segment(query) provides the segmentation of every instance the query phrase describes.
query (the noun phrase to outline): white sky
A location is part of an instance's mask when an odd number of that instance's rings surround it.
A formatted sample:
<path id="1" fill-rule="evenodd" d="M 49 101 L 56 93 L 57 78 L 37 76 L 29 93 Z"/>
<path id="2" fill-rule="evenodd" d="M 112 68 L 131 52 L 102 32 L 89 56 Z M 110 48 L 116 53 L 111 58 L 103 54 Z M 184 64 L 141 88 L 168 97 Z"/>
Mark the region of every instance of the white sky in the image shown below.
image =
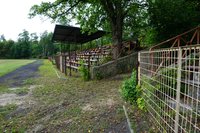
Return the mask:
<path id="1" fill-rule="evenodd" d="M 43 1 L 51 1 L 49 0 L 0 0 L 0 35 L 4 34 L 5 38 L 7 39 L 11 39 L 16 41 L 18 37 L 19 32 L 20 33 L 25 29 L 30 32 L 28 33 L 32 33 L 36 32 L 39 35 L 46 30 L 50 32 L 50 31 L 53 32 L 55 25 L 50 22 L 50 20 L 46 20 L 45 17 L 42 21 L 41 18 L 42 17 L 37 16 L 32 19 L 29 19 L 28 16 L 29 11 L 32 5 L 36 4 L 40 4 Z"/>

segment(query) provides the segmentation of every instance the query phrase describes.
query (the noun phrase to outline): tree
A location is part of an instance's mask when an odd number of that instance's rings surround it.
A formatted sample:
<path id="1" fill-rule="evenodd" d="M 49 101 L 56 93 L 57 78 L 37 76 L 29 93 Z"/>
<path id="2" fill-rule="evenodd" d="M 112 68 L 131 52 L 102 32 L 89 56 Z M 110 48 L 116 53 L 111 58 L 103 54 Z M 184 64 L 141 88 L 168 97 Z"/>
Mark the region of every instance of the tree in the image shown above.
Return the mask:
<path id="1" fill-rule="evenodd" d="M 14 45 L 14 41 L 10 40 L 3 40 L 5 41 L 0 41 L 0 58 L 12 58 L 12 53 L 13 55 L 12 48 Z"/>
<path id="2" fill-rule="evenodd" d="M 55 45 L 51 40 L 52 36 L 52 33 L 49 33 L 46 31 L 41 34 L 39 44 L 42 48 L 42 53 L 43 57 L 47 57 L 52 55 L 56 53 L 57 49 Z"/>
<path id="3" fill-rule="evenodd" d="M 148 6 L 149 4 L 148 13 L 149 11 L 150 24 L 155 30 L 157 34 L 156 39 L 158 41 L 166 40 L 167 39 L 181 33 L 197 26 L 200 22 L 200 4 L 199 0 L 148 0 Z"/>
<path id="4" fill-rule="evenodd" d="M 113 58 L 118 58 L 119 56 L 122 45 L 122 38 L 124 26 L 127 26 L 123 23 L 129 21 L 129 24 L 133 18 L 134 20 L 136 16 L 137 15 L 135 15 L 140 7 L 145 4 L 145 2 L 141 0 L 57 0 L 54 2 L 43 2 L 39 5 L 34 5 L 30 10 L 30 14 L 29 12 L 30 17 L 33 17 L 39 14 L 39 15 L 43 15 L 54 20 L 55 21 L 67 24 L 72 20 L 76 20 L 83 30 L 86 31 L 90 30 L 90 32 L 93 32 L 98 29 L 106 29 L 111 31 L 112 35 L 112 40 L 114 48 L 113 53 Z M 132 14 L 134 18 L 130 17 L 131 13 Z M 130 19 L 126 19 L 127 17 L 132 18 Z"/>
<path id="5" fill-rule="evenodd" d="M 39 54 L 40 56 L 42 52 L 42 48 L 39 44 L 38 38 L 39 40 L 39 38 L 37 34 L 35 33 L 31 33 L 30 35 L 30 39 L 31 47 L 30 45 L 31 49 L 31 57 L 34 58 L 38 58 L 39 56 Z"/>
<path id="6" fill-rule="evenodd" d="M 2 42 L 6 41 L 5 36 L 2 34 L 0 37 L 0 42 Z"/>
<path id="7" fill-rule="evenodd" d="M 23 32 L 18 35 L 19 39 L 18 37 L 18 41 L 15 46 L 15 54 L 16 58 L 29 58 L 31 55 L 31 51 L 30 44 L 31 46 L 30 41 L 29 32 L 27 30 L 23 30 Z"/>

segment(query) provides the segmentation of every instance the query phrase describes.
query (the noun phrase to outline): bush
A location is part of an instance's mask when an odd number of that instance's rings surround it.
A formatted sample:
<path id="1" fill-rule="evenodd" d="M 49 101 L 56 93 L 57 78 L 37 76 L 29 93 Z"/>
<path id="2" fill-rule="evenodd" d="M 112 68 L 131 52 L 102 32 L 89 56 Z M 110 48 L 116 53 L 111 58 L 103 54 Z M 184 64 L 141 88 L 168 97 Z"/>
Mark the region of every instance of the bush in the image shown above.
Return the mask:
<path id="1" fill-rule="evenodd" d="M 89 70 L 85 67 L 84 62 L 82 59 L 79 63 L 80 63 L 80 67 L 78 69 L 80 73 L 82 78 L 83 78 L 84 81 L 88 81 L 90 78 L 90 74 Z"/>
<path id="2" fill-rule="evenodd" d="M 130 79 L 126 79 L 122 84 L 120 91 L 123 98 L 124 99 L 129 102 L 131 103 L 129 104 L 135 104 L 139 107 L 138 108 L 145 111 L 146 110 L 145 105 L 145 101 L 143 97 L 142 96 L 142 90 L 140 86 L 138 84 L 137 86 L 136 77 L 136 73 L 137 75 L 136 71 L 133 71 Z"/>
<path id="3" fill-rule="evenodd" d="M 136 79 L 136 71 L 133 71 L 130 79 L 125 79 L 127 80 L 123 81 L 121 88 L 121 94 L 123 98 L 127 101 L 129 101 L 131 104 L 136 103 L 138 96 L 138 92 L 136 86 L 137 86 Z"/>

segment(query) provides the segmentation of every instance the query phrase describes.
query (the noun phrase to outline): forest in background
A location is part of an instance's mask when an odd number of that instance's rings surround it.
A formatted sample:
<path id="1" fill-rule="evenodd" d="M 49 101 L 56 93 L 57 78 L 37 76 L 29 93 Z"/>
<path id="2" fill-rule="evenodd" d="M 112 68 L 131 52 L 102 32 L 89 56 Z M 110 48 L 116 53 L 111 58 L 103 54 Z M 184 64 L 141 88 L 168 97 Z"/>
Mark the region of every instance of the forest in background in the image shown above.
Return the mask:
<path id="1" fill-rule="evenodd" d="M 10 40 L 6 40 L 6 37 L 3 35 L 0 36 L 0 59 L 20 59 L 39 58 L 48 58 L 49 56 L 53 56 L 55 55 L 62 50 L 62 52 L 68 52 L 70 49 L 71 51 L 78 50 L 83 50 L 92 48 L 99 47 L 103 44 L 106 45 L 110 45 L 111 40 L 109 39 L 110 37 L 109 35 L 93 41 L 86 43 L 83 45 L 72 45 L 64 43 L 54 42 L 52 42 L 52 37 L 53 33 L 48 33 L 47 31 L 43 32 L 39 37 L 36 33 L 30 33 L 26 30 L 22 30 L 24 31 L 18 35 L 18 37 L 17 41 Z"/>
<path id="2" fill-rule="evenodd" d="M 6 40 L 6 38 L 2 34 L 0 37 L 0 58 L 3 59 L 19 59 L 38 58 L 46 58 L 51 55 L 55 54 L 59 49 L 59 47 L 54 44 L 51 40 L 52 36 L 52 33 L 48 33 L 47 31 L 43 32 L 39 37 L 36 33 L 29 33 L 28 31 L 24 30 L 23 31 L 23 32 L 19 34 L 17 41 L 10 40 Z"/>
<path id="3" fill-rule="evenodd" d="M 55 2 L 51 3 L 46 3 L 44 2 L 39 5 L 35 5 L 31 8 L 29 14 L 31 18 L 37 15 L 42 15 L 47 16 L 55 21 L 55 22 L 66 25 L 71 21 L 76 21 L 84 31 L 89 31 L 93 32 L 97 29 L 101 29 L 112 33 L 112 34 L 116 32 L 111 32 L 112 26 L 109 17 L 109 13 L 115 15 L 120 11 L 124 14 L 122 23 L 119 24 L 122 26 L 122 41 L 127 40 L 139 40 L 141 46 L 149 47 L 157 43 L 179 34 L 192 28 L 199 26 L 200 22 L 200 4 L 199 0 L 138 0 L 126 2 L 119 0 L 110 1 L 104 0 L 109 5 L 103 5 L 105 4 L 98 0 L 92 1 L 83 1 L 79 0 L 75 1 L 67 0 L 68 8 L 59 5 L 65 4 L 65 1 L 56 0 Z M 46 58 L 55 54 L 60 51 L 60 46 L 55 43 L 51 42 L 52 33 L 44 32 L 39 36 L 35 33 L 30 33 L 25 30 L 21 33 L 20 33 L 17 41 L 8 40 L 7 41 L 3 35 L 0 38 L 0 58 Z M 85 44 L 83 48 L 90 48 L 104 44 L 113 43 L 113 34 L 102 39 Z M 107 11 L 105 6 L 114 7 L 118 5 L 119 7 L 115 10 L 114 8 L 112 12 Z M 62 7 L 67 9 L 64 10 L 70 11 L 68 16 L 68 13 L 62 13 Z M 69 45 L 65 45 L 65 51 L 69 51 Z M 74 46 L 70 48 L 72 50 L 80 46 Z M 50 8 L 53 6 L 55 8 Z"/>

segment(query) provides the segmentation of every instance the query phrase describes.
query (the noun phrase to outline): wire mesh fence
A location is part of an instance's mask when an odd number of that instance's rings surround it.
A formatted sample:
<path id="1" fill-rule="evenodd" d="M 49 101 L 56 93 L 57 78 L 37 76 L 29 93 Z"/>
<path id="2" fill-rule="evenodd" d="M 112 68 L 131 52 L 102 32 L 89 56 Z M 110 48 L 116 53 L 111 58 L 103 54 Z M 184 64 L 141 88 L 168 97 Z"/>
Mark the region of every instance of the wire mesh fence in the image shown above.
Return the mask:
<path id="1" fill-rule="evenodd" d="M 160 49 L 149 51 L 144 51 L 140 52 L 138 56 L 139 64 L 139 71 L 138 75 L 139 81 L 144 93 L 144 97 L 147 107 L 148 111 L 152 117 L 151 117 L 160 132 L 175 133 L 184 133 L 188 132 L 195 133 L 200 133 L 200 45 L 194 45 L 196 46 L 191 46 L 175 48 Z"/>

